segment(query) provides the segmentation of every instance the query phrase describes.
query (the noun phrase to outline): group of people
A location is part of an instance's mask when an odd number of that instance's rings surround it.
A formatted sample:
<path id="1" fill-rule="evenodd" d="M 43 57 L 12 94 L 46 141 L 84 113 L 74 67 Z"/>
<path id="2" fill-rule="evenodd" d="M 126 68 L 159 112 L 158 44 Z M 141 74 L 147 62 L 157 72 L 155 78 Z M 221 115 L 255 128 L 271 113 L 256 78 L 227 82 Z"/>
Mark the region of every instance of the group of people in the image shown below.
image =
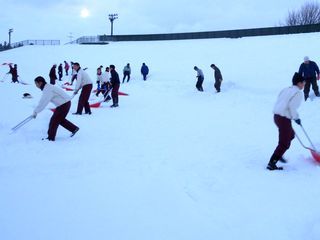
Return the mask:
<path id="1" fill-rule="evenodd" d="M 274 118 L 274 122 L 278 129 L 279 134 L 278 144 L 271 156 L 267 166 L 267 170 L 281 170 L 284 168 L 276 166 L 279 161 L 285 163 L 287 162 L 283 155 L 289 149 L 291 142 L 295 137 L 295 133 L 290 121 L 294 120 L 296 124 L 301 125 L 301 121 L 297 110 L 304 99 L 306 101 L 309 97 L 310 86 L 311 84 L 316 97 L 320 97 L 317 82 L 320 78 L 320 73 L 317 64 L 308 57 L 304 57 L 304 62 L 299 66 L 299 71 L 294 73 L 292 80 L 292 86 L 283 89 L 278 96 L 273 110 Z M 57 107 L 50 120 L 47 140 L 54 141 L 59 124 L 70 131 L 72 137 L 80 128 L 66 119 L 71 105 L 71 98 L 60 88 L 46 82 L 41 75 L 34 80 L 37 87 L 42 90 L 43 94 L 39 102 L 32 115 L 35 118 L 39 112 L 43 110 L 50 101 Z M 81 68 L 79 63 L 73 63 L 72 67 L 75 73 L 77 82 L 74 91 L 74 96 L 81 90 L 79 98 L 77 110 L 74 114 L 81 115 L 84 108 L 86 114 L 91 114 L 90 106 L 88 101 L 93 87 L 92 82 L 88 74 Z M 97 70 L 97 84 L 98 82 L 97 97 L 101 91 L 105 95 L 110 89 L 113 102 L 112 107 L 118 107 L 118 92 L 120 85 L 120 79 L 114 65 L 107 66 L 103 73 L 101 65 Z M 214 86 L 218 93 L 220 91 L 221 83 L 223 79 L 220 70 L 214 63 L 209 66 L 214 70 L 215 83 Z M 204 78 L 203 71 L 196 66 L 194 68 L 197 73 L 197 82 L 196 86 L 199 91 L 203 91 L 202 85 Z M 127 77 L 127 83 L 130 79 L 130 72 L 131 74 L 130 64 L 127 64 L 123 70 L 124 74 L 123 83 Z M 10 71 L 14 72 L 14 67 L 10 66 Z M 144 63 L 142 67 L 146 66 Z"/>
<path id="2" fill-rule="evenodd" d="M 220 70 L 215 64 L 211 64 L 210 66 L 214 71 L 214 75 L 215 81 L 214 86 L 217 92 L 220 92 L 221 90 L 221 84 L 223 80 L 222 75 Z M 194 69 L 197 73 L 197 77 L 196 75 L 197 80 L 196 85 L 197 90 L 202 92 L 203 90 L 203 86 L 202 86 L 204 79 L 204 75 L 202 70 L 196 66 L 194 66 Z"/>
<path id="3" fill-rule="evenodd" d="M 64 67 L 61 62 L 58 67 L 58 71 L 59 81 L 62 81 L 63 74 L 63 70 L 65 71 L 65 75 L 68 76 L 69 72 L 70 66 L 67 61 L 64 61 Z M 53 64 L 53 65 L 50 70 L 49 75 L 50 80 L 50 84 L 55 85 L 55 83 L 58 78 L 56 72 L 57 64 Z M 71 62 L 71 67 L 73 64 L 73 62 Z"/>
<path id="4" fill-rule="evenodd" d="M 123 76 L 122 83 L 124 83 L 127 78 L 127 82 L 129 82 L 131 73 L 131 70 L 130 63 L 128 63 L 124 66 L 123 71 Z M 144 62 L 141 67 L 140 71 L 143 77 L 144 82 L 145 81 L 147 80 L 147 76 L 149 73 L 149 68 Z"/>
<path id="5" fill-rule="evenodd" d="M 290 148 L 291 142 L 295 137 L 295 133 L 291 123 L 292 119 L 297 124 L 301 126 L 301 121 L 297 110 L 303 101 L 303 98 L 306 102 L 309 97 L 310 87 L 312 84 L 312 88 L 316 97 L 320 97 L 317 82 L 320 78 L 319 69 L 316 63 L 310 60 L 308 56 L 305 56 L 303 63 L 299 66 L 299 71 L 294 73 L 292 80 L 292 86 L 286 88 L 281 91 L 277 99 L 273 110 L 274 116 L 274 122 L 278 129 L 279 134 L 278 138 L 278 144 L 270 158 L 267 169 L 272 170 L 282 170 L 283 168 L 276 165 L 278 161 L 286 164 L 287 161 L 283 156 L 286 151 Z"/>
<path id="6" fill-rule="evenodd" d="M 51 141 L 55 141 L 57 130 L 60 124 L 62 126 L 71 132 L 71 138 L 79 129 L 79 127 L 67 120 L 66 117 L 69 112 L 71 105 L 71 99 L 81 91 L 78 102 L 77 111 L 73 114 L 77 115 L 81 115 L 84 108 L 84 113 L 90 115 L 92 114 L 89 102 L 90 95 L 92 91 L 93 85 L 92 81 L 88 73 L 81 68 L 80 64 L 76 62 L 76 63 L 71 64 L 76 76 L 76 84 L 72 98 L 61 88 L 52 84 L 48 84 L 42 76 L 38 76 L 34 81 L 36 86 L 42 91 L 42 95 L 37 106 L 32 113 L 32 117 L 35 118 L 51 101 L 56 107 L 51 118 L 49 123 L 48 134 L 47 140 Z M 110 71 L 110 85 L 112 93 L 111 94 L 113 102 L 112 107 L 118 107 L 118 92 L 120 85 L 119 75 L 116 71 L 114 65 L 110 65 L 108 68 Z"/>

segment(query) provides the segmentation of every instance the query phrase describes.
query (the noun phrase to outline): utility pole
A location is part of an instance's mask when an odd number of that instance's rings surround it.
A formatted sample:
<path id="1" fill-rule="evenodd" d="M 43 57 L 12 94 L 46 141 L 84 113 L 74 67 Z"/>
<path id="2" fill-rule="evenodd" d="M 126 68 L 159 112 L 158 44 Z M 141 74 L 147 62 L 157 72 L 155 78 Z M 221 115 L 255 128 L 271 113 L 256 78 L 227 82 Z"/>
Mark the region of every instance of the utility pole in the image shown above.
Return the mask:
<path id="1" fill-rule="evenodd" d="M 113 24 L 114 20 L 118 18 L 118 14 L 109 14 L 108 17 L 109 15 L 109 19 L 111 23 L 111 36 L 113 36 Z"/>
<path id="2" fill-rule="evenodd" d="M 10 28 L 8 32 L 9 36 L 9 43 L 8 44 L 10 48 L 11 46 L 11 33 L 13 32 L 13 28 Z"/>

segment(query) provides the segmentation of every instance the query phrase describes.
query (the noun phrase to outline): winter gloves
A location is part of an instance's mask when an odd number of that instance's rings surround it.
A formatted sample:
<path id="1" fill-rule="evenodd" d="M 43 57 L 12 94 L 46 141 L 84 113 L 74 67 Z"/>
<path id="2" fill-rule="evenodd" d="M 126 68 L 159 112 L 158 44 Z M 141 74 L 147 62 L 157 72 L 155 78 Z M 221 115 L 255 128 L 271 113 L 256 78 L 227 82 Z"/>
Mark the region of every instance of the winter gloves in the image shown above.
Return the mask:
<path id="1" fill-rule="evenodd" d="M 297 123 L 295 124 L 301 125 L 301 121 L 302 120 L 298 119 L 293 120 Z"/>

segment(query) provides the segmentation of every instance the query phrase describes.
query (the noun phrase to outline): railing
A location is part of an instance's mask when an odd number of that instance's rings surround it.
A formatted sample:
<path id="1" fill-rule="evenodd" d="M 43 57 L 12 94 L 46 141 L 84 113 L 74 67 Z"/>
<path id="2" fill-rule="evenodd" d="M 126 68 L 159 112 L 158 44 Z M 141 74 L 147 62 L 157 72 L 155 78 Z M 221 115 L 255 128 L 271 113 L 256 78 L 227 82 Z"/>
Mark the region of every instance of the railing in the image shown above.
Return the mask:
<path id="1" fill-rule="evenodd" d="M 99 37 L 100 42 L 112 41 L 143 41 L 166 40 L 171 40 L 194 39 L 221 38 L 237 38 L 253 36 L 279 35 L 288 34 L 306 33 L 315 32 L 320 32 L 320 24 L 310 24 L 312 25 L 289 26 L 278 27 L 260 28 L 249 29 L 227 30 L 220 31 L 198 32 L 181 33 L 163 34 L 155 34 L 133 35 L 113 35 L 115 36 L 101 35 Z"/>
<path id="2" fill-rule="evenodd" d="M 29 45 L 60 45 L 60 40 L 25 40 L 23 41 L 18 42 L 11 44 L 11 46 L 12 48 L 24 46 Z"/>
<path id="3" fill-rule="evenodd" d="M 100 40 L 100 36 L 85 36 L 81 37 L 71 42 L 68 43 L 70 44 L 106 44 L 109 42 L 101 41 Z"/>

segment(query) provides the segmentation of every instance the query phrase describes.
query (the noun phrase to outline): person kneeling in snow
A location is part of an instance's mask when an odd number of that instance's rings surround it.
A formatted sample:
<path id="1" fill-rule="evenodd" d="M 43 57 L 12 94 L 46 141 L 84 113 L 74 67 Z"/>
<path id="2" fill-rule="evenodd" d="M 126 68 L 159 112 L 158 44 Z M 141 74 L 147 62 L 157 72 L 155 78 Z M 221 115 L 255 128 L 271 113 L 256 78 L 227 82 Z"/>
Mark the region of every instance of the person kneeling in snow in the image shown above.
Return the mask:
<path id="1" fill-rule="evenodd" d="M 299 73 L 295 73 L 292 80 L 293 86 L 285 88 L 280 93 L 277 100 L 273 110 L 274 116 L 274 121 L 279 131 L 279 138 L 278 145 L 273 153 L 267 166 L 267 169 L 272 170 L 282 170 L 282 167 L 277 167 L 276 164 L 279 160 L 282 162 L 286 162 L 282 157 L 285 152 L 289 149 L 291 142 L 295 138 L 295 133 L 293 129 L 291 124 L 291 120 L 293 120 L 299 125 L 301 125 L 301 121 L 298 114 L 297 110 L 303 100 L 303 94 L 301 90 L 304 88 L 305 82 L 303 78 Z"/>
<path id="2" fill-rule="evenodd" d="M 59 124 L 71 132 L 71 137 L 75 135 L 75 133 L 80 129 L 78 127 L 66 119 L 66 117 L 70 109 L 71 105 L 70 96 L 64 92 L 64 90 L 59 87 L 53 86 L 55 85 L 48 84 L 42 76 L 38 76 L 34 81 L 36 86 L 41 89 L 43 93 L 38 105 L 34 110 L 33 115 L 32 113 L 33 118 L 36 118 L 37 114 L 41 112 L 51 101 L 56 107 L 56 108 L 50 120 L 47 139 L 50 141 L 54 141 L 56 136 L 57 131 Z"/>

